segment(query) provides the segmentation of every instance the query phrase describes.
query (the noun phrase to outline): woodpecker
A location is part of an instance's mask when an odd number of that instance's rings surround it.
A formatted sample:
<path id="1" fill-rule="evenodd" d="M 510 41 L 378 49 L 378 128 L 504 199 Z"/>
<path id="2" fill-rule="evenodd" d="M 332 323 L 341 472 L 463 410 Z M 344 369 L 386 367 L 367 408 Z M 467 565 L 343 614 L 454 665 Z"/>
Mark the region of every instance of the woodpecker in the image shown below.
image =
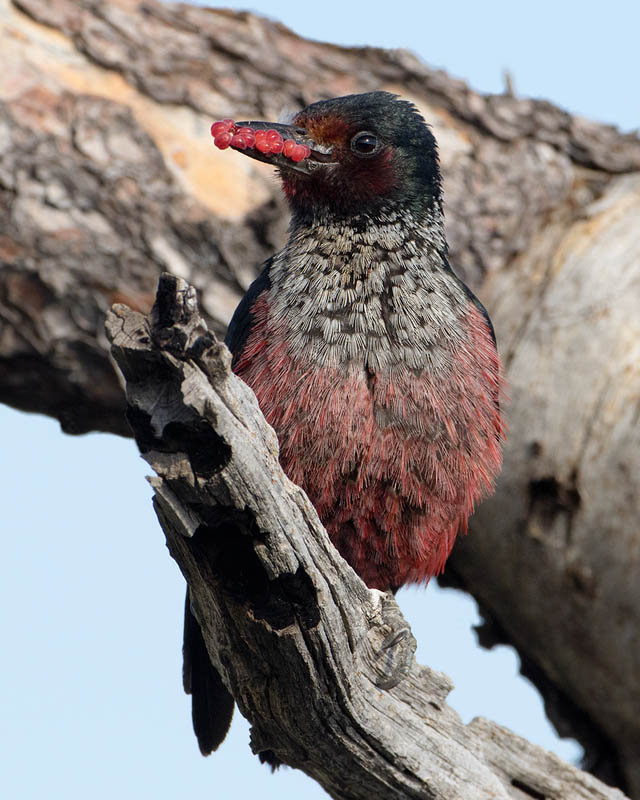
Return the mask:
<path id="1" fill-rule="evenodd" d="M 424 583 L 442 570 L 458 533 L 464 533 L 476 501 L 492 491 L 500 468 L 504 428 L 500 411 L 501 369 L 492 325 L 484 306 L 449 267 L 437 146 L 432 132 L 413 104 L 387 92 L 378 91 L 315 102 L 295 115 L 290 124 L 225 120 L 213 124 L 214 143 L 222 149 L 229 147 L 277 167 L 291 211 L 290 237 L 283 249 L 267 261 L 235 311 L 225 340 L 233 356 L 233 371 L 254 390 L 261 409 L 279 438 L 281 464 L 288 477 L 306 491 L 336 548 L 369 587 L 393 592 L 407 583 Z M 234 706 L 208 658 L 199 629 L 187 605 L 185 631 L 185 686 L 192 694 L 194 725 L 203 754 L 213 751 L 225 736 Z"/>

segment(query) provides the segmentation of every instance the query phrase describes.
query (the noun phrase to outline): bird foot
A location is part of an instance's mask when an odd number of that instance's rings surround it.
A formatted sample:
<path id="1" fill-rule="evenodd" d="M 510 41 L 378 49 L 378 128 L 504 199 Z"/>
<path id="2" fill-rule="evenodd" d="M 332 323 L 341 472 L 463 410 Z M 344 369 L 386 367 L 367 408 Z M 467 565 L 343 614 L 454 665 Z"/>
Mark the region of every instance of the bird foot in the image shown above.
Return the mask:
<path id="1" fill-rule="evenodd" d="M 380 601 L 376 623 L 370 632 L 370 640 L 372 647 L 371 657 L 374 674 L 374 683 L 379 688 L 387 690 L 397 686 L 408 674 L 414 661 L 417 643 L 391 592 L 379 593 Z"/>

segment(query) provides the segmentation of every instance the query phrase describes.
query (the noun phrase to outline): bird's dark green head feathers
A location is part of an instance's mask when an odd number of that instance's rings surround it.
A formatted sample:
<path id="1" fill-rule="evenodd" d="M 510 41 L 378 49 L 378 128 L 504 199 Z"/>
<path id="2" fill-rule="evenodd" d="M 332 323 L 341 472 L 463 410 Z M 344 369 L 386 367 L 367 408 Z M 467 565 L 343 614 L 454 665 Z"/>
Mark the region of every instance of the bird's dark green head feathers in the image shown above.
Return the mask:
<path id="1" fill-rule="evenodd" d="M 242 150 L 246 154 L 279 167 L 285 192 L 296 214 L 314 213 L 325 208 L 335 215 L 373 212 L 390 207 L 403 207 L 417 215 L 441 205 L 441 190 L 436 141 L 431 130 L 413 104 L 389 92 L 377 91 L 335 98 L 314 103 L 297 113 L 288 125 L 259 122 L 236 123 L 258 131 L 270 127 L 279 132 L 283 138 L 306 146 L 309 155 L 297 161 L 280 152 L 259 152 L 253 146 Z"/>

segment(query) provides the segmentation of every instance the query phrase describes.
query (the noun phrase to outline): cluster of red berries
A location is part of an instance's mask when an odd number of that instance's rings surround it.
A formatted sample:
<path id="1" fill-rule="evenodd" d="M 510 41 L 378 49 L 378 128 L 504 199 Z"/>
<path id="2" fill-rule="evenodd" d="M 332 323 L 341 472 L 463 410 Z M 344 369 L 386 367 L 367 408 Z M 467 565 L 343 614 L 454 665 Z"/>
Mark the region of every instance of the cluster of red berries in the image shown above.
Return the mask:
<path id="1" fill-rule="evenodd" d="M 295 162 L 299 162 L 310 156 L 311 150 L 307 145 L 297 143 L 291 139 L 283 139 L 282 135 L 274 129 L 264 130 L 255 130 L 246 126 L 239 126 L 231 119 L 224 119 L 213 123 L 211 130 L 215 146 L 222 150 L 230 146 L 242 150 L 255 147 L 255 149 L 264 154 L 281 154 Z"/>

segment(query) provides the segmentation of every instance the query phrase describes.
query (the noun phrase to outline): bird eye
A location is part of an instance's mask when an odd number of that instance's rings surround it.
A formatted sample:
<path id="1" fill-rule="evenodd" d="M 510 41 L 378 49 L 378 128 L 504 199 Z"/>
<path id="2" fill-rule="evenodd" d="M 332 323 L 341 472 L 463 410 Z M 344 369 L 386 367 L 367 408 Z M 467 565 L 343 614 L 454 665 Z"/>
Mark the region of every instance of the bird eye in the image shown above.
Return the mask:
<path id="1" fill-rule="evenodd" d="M 374 155 L 379 152 L 381 145 L 377 137 L 374 133 L 363 131 L 356 134 L 351 141 L 351 150 L 357 155 L 361 157 L 366 157 Z"/>

